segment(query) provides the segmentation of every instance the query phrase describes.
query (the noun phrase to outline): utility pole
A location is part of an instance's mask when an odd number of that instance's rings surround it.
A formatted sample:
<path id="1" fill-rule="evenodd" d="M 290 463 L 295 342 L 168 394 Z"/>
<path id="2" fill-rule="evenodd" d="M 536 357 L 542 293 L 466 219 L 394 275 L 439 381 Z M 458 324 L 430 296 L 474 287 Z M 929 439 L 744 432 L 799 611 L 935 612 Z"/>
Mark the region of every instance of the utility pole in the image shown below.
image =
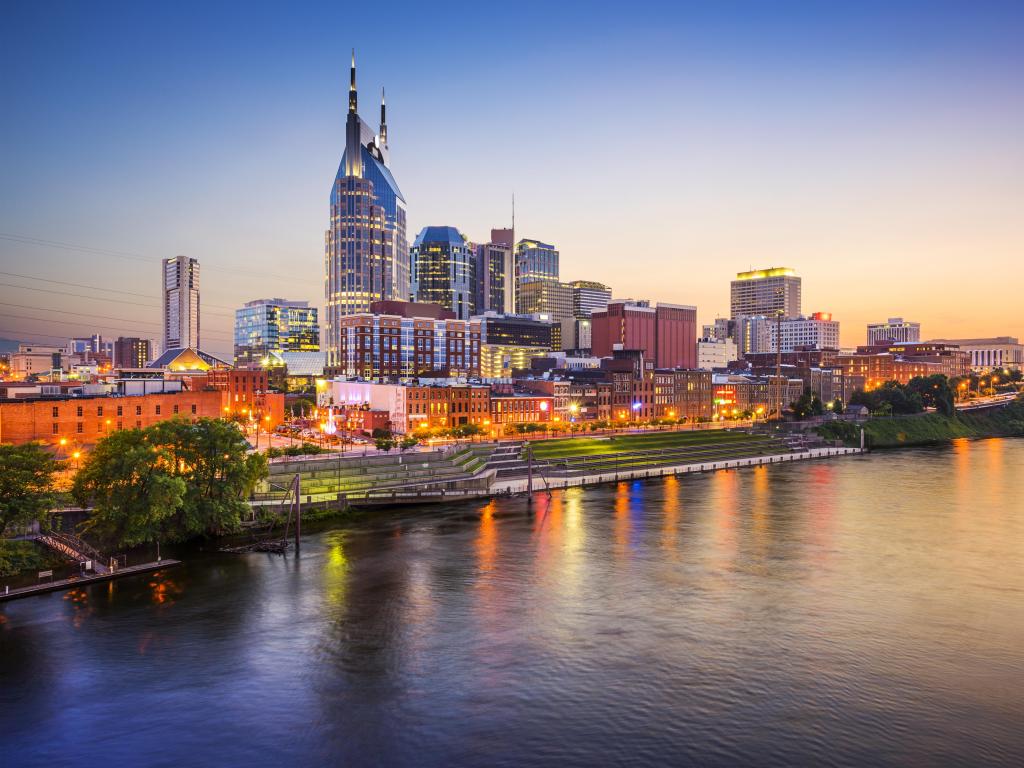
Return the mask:
<path id="1" fill-rule="evenodd" d="M 780 422 L 782 418 L 783 399 L 784 399 L 781 375 L 782 358 L 781 345 L 781 330 L 782 312 L 777 313 L 776 324 L 776 387 L 778 387 L 777 396 L 777 418 Z"/>
<path id="2" fill-rule="evenodd" d="M 293 479 L 293 485 L 294 499 L 293 503 L 295 512 L 295 546 L 296 554 L 298 554 L 300 547 L 301 521 L 301 500 L 300 473 L 296 473 Z"/>
<path id="3" fill-rule="evenodd" d="M 527 464 L 527 492 L 528 496 L 527 501 L 528 506 L 532 504 L 533 478 L 533 462 L 532 445 L 528 439 L 526 444 Z"/>

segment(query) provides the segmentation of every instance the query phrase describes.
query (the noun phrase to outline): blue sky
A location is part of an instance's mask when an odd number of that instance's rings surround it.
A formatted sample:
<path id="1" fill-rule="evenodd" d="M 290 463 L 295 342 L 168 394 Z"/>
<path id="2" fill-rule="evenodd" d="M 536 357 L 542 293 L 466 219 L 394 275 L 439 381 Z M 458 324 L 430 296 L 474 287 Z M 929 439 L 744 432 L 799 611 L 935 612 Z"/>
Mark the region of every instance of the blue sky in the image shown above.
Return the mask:
<path id="1" fill-rule="evenodd" d="M 516 192 L 518 233 L 559 245 L 564 279 L 603 279 L 622 296 L 697 304 L 702 321 L 728 310 L 728 281 L 737 270 L 768 265 L 793 265 L 804 277 L 805 311 L 830 310 L 842 321 L 844 344 L 862 343 L 864 323 L 897 314 L 921 321 L 928 336 L 1024 334 L 1024 325 L 1002 288 L 1018 273 L 1024 239 L 1024 45 L 1024 3 L 932 3 L 468 4 L 142 4 L 10 3 L 0 33 L 0 144 L 0 234 L 86 246 L 90 252 L 0 238 L 5 275 L 0 277 L 0 337 L 44 338 L 101 330 L 108 335 L 159 330 L 157 259 L 179 253 L 197 256 L 203 265 L 204 329 L 210 351 L 228 352 L 231 308 L 269 294 L 322 302 L 322 254 L 329 188 L 342 150 L 349 50 L 357 48 L 361 113 L 374 123 L 380 86 L 387 87 L 392 167 L 409 203 L 410 237 L 427 224 L 457 226 L 473 240 L 508 222 L 510 195 Z"/>

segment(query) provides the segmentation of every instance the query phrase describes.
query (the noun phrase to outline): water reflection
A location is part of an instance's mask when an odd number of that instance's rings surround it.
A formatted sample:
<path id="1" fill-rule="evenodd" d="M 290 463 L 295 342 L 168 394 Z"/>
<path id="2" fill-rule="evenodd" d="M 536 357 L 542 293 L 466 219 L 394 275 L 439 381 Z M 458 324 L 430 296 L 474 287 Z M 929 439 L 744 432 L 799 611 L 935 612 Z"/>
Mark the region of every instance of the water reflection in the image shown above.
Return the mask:
<path id="1" fill-rule="evenodd" d="M 963 442 L 945 450 L 904 451 L 839 461 L 754 468 L 538 494 L 530 512 L 521 498 L 416 510 L 395 510 L 304 539 L 300 557 L 203 555 L 172 571 L 0 606 L 0 707 L 5 765 L 63 764 L 70 753 L 83 762 L 138 763 L 141 755 L 158 755 L 163 765 L 215 762 L 231 765 L 685 765 L 902 764 L 1017 765 L 1024 750 L 1018 693 L 1024 681 L 1019 637 L 1024 636 L 1024 511 L 1017 486 L 1024 475 L 1024 442 Z M 107 685 L 117 696 L 96 696 Z"/>

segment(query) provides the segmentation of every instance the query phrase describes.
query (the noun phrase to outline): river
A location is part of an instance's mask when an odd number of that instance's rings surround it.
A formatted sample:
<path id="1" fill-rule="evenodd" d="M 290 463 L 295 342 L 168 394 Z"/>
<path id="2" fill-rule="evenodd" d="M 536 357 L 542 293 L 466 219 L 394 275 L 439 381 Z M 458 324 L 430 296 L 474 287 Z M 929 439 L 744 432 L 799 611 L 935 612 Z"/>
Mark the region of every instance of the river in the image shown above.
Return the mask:
<path id="1" fill-rule="evenodd" d="M 0 605 L 0 761 L 5 767 L 66 765 L 379 766 L 812 765 L 1022 765 L 1024 758 L 1024 441 L 994 439 L 923 449 L 568 490 L 537 498 L 530 513 L 523 498 L 388 512 L 304 537 L 301 557 L 187 552 L 181 568 L 86 589 Z"/>

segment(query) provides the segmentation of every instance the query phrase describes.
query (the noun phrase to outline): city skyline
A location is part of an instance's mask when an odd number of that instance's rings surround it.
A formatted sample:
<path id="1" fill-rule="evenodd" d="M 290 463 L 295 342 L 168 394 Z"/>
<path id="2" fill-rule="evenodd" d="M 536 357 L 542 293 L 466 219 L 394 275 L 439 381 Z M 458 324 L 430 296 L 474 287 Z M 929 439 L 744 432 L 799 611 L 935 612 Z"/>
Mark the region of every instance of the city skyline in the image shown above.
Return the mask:
<path id="1" fill-rule="evenodd" d="M 863 344 L 866 324 L 901 315 L 921 322 L 924 339 L 1024 334 L 1011 305 L 993 297 L 992 275 L 1013 273 L 1024 237 L 1015 218 L 1020 189 L 1022 98 L 1010 75 L 1022 62 L 1009 34 L 1019 10 L 1005 5 L 980 18 L 949 6 L 872 7 L 861 16 L 838 10 L 782 23 L 754 14 L 737 23 L 708 10 L 661 8 L 661 26 L 618 17 L 601 8 L 582 22 L 560 11 L 545 18 L 528 5 L 507 31 L 536 30 L 512 61 L 461 68 L 359 37 L 293 56 L 299 33 L 326 36 L 310 19 L 289 20 L 271 36 L 271 17 L 257 12 L 221 52 L 214 39 L 230 20 L 215 13 L 203 33 L 168 11 L 138 10 L 106 31 L 104 14 L 69 7 L 52 18 L 39 9 L 16 8 L 5 55 L 22 63 L 2 89 L 10 111 L 0 137 L 13 150 L 0 202 L 0 243 L 7 272 L 0 287 L 0 337 L 46 343 L 88 332 L 161 338 L 160 300 L 152 279 L 156 263 L 179 254 L 198 259 L 203 269 L 203 348 L 230 355 L 233 310 L 262 295 L 283 293 L 322 308 L 323 198 L 343 146 L 349 48 L 358 48 L 363 96 L 371 104 L 386 82 L 393 157 L 409 207 L 408 238 L 425 226 L 454 226 L 475 242 L 486 242 L 489 229 L 511 224 L 510 195 L 516 192 L 516 231 L 551 242 L 560 253 L 562 278 L 596 279 L 611 286 L 615 297 L 697 305 L 700 324 L 728 314 L 728 282 L 739 271 L 785 263 L 805 279 L 804 308 L 829 312 L 841 322 L 843 345 Z M 628 167 L 607 164 L 608 149 L 621 138 L 623 112 L 635 129 Z M 515 129 L 492 119 L 499 105 L 543 116 L 536 127 Z M 170 67 L 168 46 L 176 34 L 198 61 Z M 437 102 L 465 106 L 453 122 L 422 119 Z M 256 56 L 261 35 L 279 43 L 278 55 Z M 613 21 L 629 25 L 629 41 L 613 39 Z M 78 24 L 93 32 L 89 45 L 75 39 Z M 441 10 L 432 24 L 450 23 L 459 15 Z M 85 193 L 66 196 L 68 174 Z M 487 23 L 477 17 L 457 22 L 468 29 Z M 59 139 L 73 122 L 76 142 Z M 559 47 L 560 35 L 571 29 L 578 33 Z M 561 163 L 549 162 L 554 141 Z"/>

